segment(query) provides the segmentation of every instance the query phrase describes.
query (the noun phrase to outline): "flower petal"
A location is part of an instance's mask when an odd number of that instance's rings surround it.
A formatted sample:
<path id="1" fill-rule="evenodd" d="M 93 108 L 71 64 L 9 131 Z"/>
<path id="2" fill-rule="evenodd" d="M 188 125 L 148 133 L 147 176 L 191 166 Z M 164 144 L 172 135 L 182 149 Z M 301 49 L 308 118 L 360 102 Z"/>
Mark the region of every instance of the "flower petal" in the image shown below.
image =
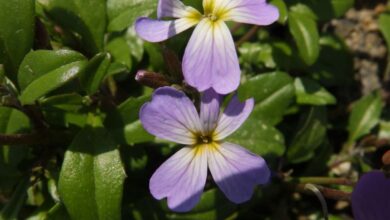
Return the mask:
<path id="1" fill-rule="evenodd" d="M 161 199 L 167 197 L 169 208 L 175 211 L 180 212 L 188 211 L 194 207 L 198 202 L 203 191 L 205 185 L 207 174 L 207 151 L 200 150 L 193 147 L 184 147 L 161 165 L 155 172 L 151 178 L 149 186 L 152 194 L 156 199 Z"/>
<path id="2" fill-rule="evenodd" d="M 192 7 L 188 6 L 186 6 L 179 0 L 159 0 L 158 4 L 157 13 L 157 17 L 160 19 L 164 17 L 171 17 L 175 18 L 192 17 L 193 15 L 197 15 L 201 16 L 201 15 L 197 10 Z"/>
<path id="3" fill-rule="evenodd" d="M 230 201 L 237 203 L 241 203 L 247 201 L 251 198 L 255 186 L 259 184 L 264 184 L 268 182 L 270 175 L 270 171 L 264 159 L 235 144 L 229 143 L 222 143 L 221 145 L 213 148 L 208 154 L 208 163 L 210 171 L 216 183 Z"/>
<path id="4" fill-rule="evenodd" d="M 204 134 L 207 134 L 214 130 L 217 124 L 219 118 L 220 112 L 220 108 L 221 96 L 216 93 L 213 89 L 207 89 L 202 95 L 200 113 L 200 118 Z"/>
<path id="5" fill-rule="evenodd" d="M 233 40 L 229 30 L 225 23 L 222 21 L 213 22 L 206 18 L 207 19 L 202 19 L 195 29 L 186 48 L 183 60 L 183 72 L 187 83 L 202 92 L 212 87 L 218 94 L 227 94 L 237 89 L 240 81 L 240 70 L 237 56 Z"/>
<path id="6" fill-rule="evenodd" d="M 385 176 L 383 172 L 376 170 L 378 171 L 372 171 L 367 173 L 362 176 L 356 185 L 352 193 L 351 199 L 352 203 L 352 208 L 355 220 L 365 220 L 369 219 L 382 220 L 386 220 L 390 219 L 390 179 Z"/>
<path id="7" fill-rule="evenodd" d="M 275 6 L 268 4 L 264 1 L 260 0 L 237 0 L 233 1 L 224 1 L 227 3 L 216 6 L 214 10 L 224 12 L 222 19 L 227 20 L 231 20 L 242 23 L 246 23 L 260 25 L 268 25 L 276 21 L 279 17 L 279 11 Z"/>
<path id="8" fill-rule="evenodd" d="M 196 143 L 196 137 L 192 134 L 201 132 L 199 116 L 195 107 L 189 98 L 184 93 L 170 87 L 161 87 L 155 91 L 151 102 L 144 104 L 140 111 L 140 119 L 143 126 L 148 132 L 160 138 L 179 143 L 190 145 Z"/>
<path id="9" fill-rule="evenodd" d="M 236 94 L 232 99 L 229 104 L 220 118 L 214 134 L 216 140 L 221 140 L 225 138 L 237 130 L 248 117 L 252 111 L 254 106 L 254 99 L 248 99 L 244 102 L 240 102 Z"/>
<path id="10" fill-rule="evenodd" d="M 135 25 L 135 29 L 138 35 L 143 39 L 150 42 L 160 42 L 165 40 L 175 35 L 184 31 L 197 24 L 197 20 L 186 18 L 182 18 L 174 20 L 167 21 L 163 20 L 156 20 L 145 17 L 141 17 L 136 20 Z"/>

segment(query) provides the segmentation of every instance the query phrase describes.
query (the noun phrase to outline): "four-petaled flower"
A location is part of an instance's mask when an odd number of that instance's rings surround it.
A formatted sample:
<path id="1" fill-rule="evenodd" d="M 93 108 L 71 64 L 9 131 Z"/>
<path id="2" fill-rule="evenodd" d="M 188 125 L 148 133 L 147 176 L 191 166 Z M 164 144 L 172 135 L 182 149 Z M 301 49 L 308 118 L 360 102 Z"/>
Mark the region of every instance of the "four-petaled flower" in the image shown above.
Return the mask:
<path id="1" fill-rule="evenodd" d="M 161 165 L 151 177 L 149 186 L 152 194 L 157 200 L 167 197 L 169 207 L 175 211 L 187 211 L 193 208 L 199 200 L 205 186 L 208 168 L 216 183 L 229 200 L 236 203 L 241 203 L 249 200 L 256 185 L 268 183 L 270 175 L 270 170 L 263 159 L 240 146 L 229 142 L 223 142 L 224 139 L 238 129 L 251 113 L 254 103 L 253 98 L 241 103 L 235 95 L 222 114 L 220 113 L 221 97 L 212 89 L 206 90 L 202 95 L 199 115 L 192 101 L 184 93 L 170 87 L 163 87 L 156 90 L 151 101 L 143 106 L 140 112 L 140 120 L 146 130 L 157 137 L 181 144 L 186 145 Z"/>
<path id="2" fill-rule="evenodd" d="M 197 25 L 193 33 L 185 50 L 182 67 L 184 76 L 187 83 L 202 92 L 212 87 L 218 94 L 226 94 L 236 90 L 240 82 L 240 69 L 233 39 L 225 22 L 230 20 L 242 23 L 246 23 L 258 25 L 269 25 L 278 19 L 279 15 L 277 8 L 271 5 L 267 4 L 265 0 L 203 0 L 203 7 L 204 11 L 203 15 L 193 7 L 186 6 L 179 0 L 159 0 L 157 12 L 158 21 L 144 17 L 139 18 L 135 24 L 135 29 L 139 36 L 145 40 L 152 42 L 161 42 L 193 26 Z M 163 18 L 177 18 L 174 20 L 159 20 Z"/>

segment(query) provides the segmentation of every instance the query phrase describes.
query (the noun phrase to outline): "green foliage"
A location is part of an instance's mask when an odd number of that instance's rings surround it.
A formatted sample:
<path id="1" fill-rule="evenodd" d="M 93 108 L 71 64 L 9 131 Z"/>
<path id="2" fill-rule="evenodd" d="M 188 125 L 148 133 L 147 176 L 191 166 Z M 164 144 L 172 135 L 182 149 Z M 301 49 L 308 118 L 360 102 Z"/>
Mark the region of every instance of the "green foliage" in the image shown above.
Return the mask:
<path id="1" fill-rule="evenodd" d="M 241 101 L 253 98 L 255 103 L 252 113 L 239 129 L 226 139 L 237 144 L 264 158 L 271 169 L 273 177 L 266 186 L 256 187 L 251 200 L 239 205 L 230 203 L 209 175 L 201 200 L 194 209 L 185 213 L 175 213 L 168 208 L 165 200 L 158 201 L 151 196 L 148 185 L 151 175 L 165 160 L 183 146 L 159 139 L 145 131 L 139 117 L 140 108 L 150 100 L 154 88 L 147 88 L 148 84 L 135 80 L 135 73 L 140 70 L 153 71 L 168 79 L 166 83 L 185 92 L 198 108 L 200 94 L 188 86 L 181 76 L 180 62 L 191 34 L 192 28 L 162 43 L 148 43 L 137 36 L 133 24 L 139 16 L 156 17 L 158 0 L 0 0 L 0 219 L 151 219 L 155 220 L 178 219 L 299 219 L 322 218 L 322 214 L 313 197 L 300 195 L 306 183 L 315 184 L 319 188 L 344 193 L 352 191 L 354 186 L 342 186 L 331 181 L 341 178 L 351 181 L 364 171 L 381 168 L 380 156 L 389 148 L 390 130 L 388 90 L 386 86 L 387 62 L 383 57 L 364 57 L 371 54 L 349 49 L 337 25 L 351 22 L 345 15 L 348 10 L 364 1 L 344 0 L 273 0 L 267 1 L 278 8 L 280 17 L 274 24 L 256 29 L 251 25 L 237 25 L 229 20 L 228 25 L 236 44 L 241 71 L 241 83 L 236 93 Z M 355 72 L 361 58 L 378 63 L 378 73 L 370 73 L 380 80 L 381 88 L 369 93 L 362 89 L 361 76 Z M 378 27 L 388 49 L 390 43 L 390 11 L 378 14 Z M 331 219 L 350 218 L 350 207 L 328 204 Z M 183 0 L 185 4 L 202 10 L 202 0 Z M 224 107 L 234 94 L 225 96 Z M 375 28 L 369 34 L 378 34 Z"/>
<path id="2" fill-rule="evenodd" d="M 319 35 L 316 20 L 315 14 L 307 6 L 299 4 L 291 8 L 290 9 L 288 22 L 290 31 L 295 41 L 301 58 L 302 58 L 306 65 L 311 65 L 318 59 L 320 49 L 319 44 Z"/>
<path id="3" fill-rule="evenodd" d="M 18 68 L 25 55 L 29 52 L 33 45 L 34 37 L 34 18 L 35 14 L 34 9 L 34 0 L 11 0 L 9 1 L 0 1 L 0 63 L 5 65 L 7 75 L 10 79 L 15 80 Z"/>
<path id="4" fill-rule="evenodd" d="M 55 22 L 66 30 L 75 33 L 78 42 L 83 51 L 89 55 L 94 55 L 103 49 L 104 35 L 106 28 L 106 1 L 102 0 L 89 1 L 79 0 L 38 0 L 48 14 Z"/>
<path id="5" fill-rule="evenodd" d="M 362 97 L 361 99 L 354 103 L 353 109 L 349 118 L 348 129 L 349 135 L 348 139 L 348 143 L 352 143 L 364 135 L 370 132 L 371 129 L 378 124 L 381 113 L 383 108 L 383 104 L 379 93 L 375 93 Z"/>
<path id="6" fill-rule="evenodd" d="M 72 218 L 77 219 L 121 219 L 121 209 L 122 191 L 125 173 L 121 163 L 119 152 L 115 147 L 115 143 L 111 138 L 108 132 L 102 127 L 99 116 L 89 116 L 88 123 L 79 133 L 73 141 L 65 155 L 65 156 L 59 179 L 59 192 L 65 205 L 67 210 Z"/>

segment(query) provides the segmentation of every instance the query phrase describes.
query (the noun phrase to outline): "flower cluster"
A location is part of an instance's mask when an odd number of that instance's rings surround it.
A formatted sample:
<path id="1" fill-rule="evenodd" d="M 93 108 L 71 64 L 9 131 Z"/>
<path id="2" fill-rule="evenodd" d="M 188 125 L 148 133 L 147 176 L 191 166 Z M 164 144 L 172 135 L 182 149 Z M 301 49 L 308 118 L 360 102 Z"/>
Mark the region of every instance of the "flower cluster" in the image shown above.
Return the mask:
<path id="1" fill-rule="evenodd" d="M 238 129 L 251 113 L 254 103 L 252 98 L 241 103 L 235 95 L 221 115 L 220 110 L 222 95 L 233 92 L 238 88 L 240 81 L 240 68 L 233 39 L 225 21 L 231 21 L 259 25 L 268 25 L 276 21 L 279 16 L 278 10 L 274 6 L 267 4 L 265 0 L 203 0 L 203 14 L 192 7 L 184 5 L 180 0 L 159 0 L 157 12 L 157 20 L 144 17 L 137 19 L 135 26 L 136 32 L 142 39 L 152 42 L 161 42 L 196 25 L 185 51 L 182 66 L 185 81 L 201 93 L 201 101 L 199 114 L 193 103 L 182 91 L 169 87 L 163 87 L 156 90 L 151 101 L 143 106 L 140 112 L 140 120 L 146 130 L 150 133 L 160 138 L 181 144 L 186 145 L 160 166 L 150 179 L 150 190 L 153 196 L 157 199 L 167 198 L 169 207 L 175 211 L 187 211 L 193 208 L 199 200 L 204 188 L 209 170 L 215 182 L 228 199 L 236 203 L 241 203 L 250 199 L 256 185 L 268 183 L 270 171 L 264 159 L 235 144 L 222 141 L 228 136 Z"/>
<path id="2" fill-rule="evenodd" d="M 157 12 L 158 20 L 142 17 L 137 20 L 135 24 L 135 28 L 138 35 L 145 40 L 152 42 L 161 42 L 196 25 L 196 27 L 185 50 L 182 65 L 183 72 L 186 82 L 201 92 L 202 92 L 212 87 L 218 94 L 225 94 L 235 91 L 239 85 L 240 79 L 240 69 L 233 39 L 225 22 L 230 20 L 238 22 L 260 25 L 267 25 L 272 23 L 278 19 L 279 15 L 278 10 L 273 6 L 266 3 L 265 0 L 203 0 L 203 14 L 192 7 L 186 6 L 179 0 L 159 0 Z M 160 20 L 163 18 L 177 18 L 174 20 Z"/>

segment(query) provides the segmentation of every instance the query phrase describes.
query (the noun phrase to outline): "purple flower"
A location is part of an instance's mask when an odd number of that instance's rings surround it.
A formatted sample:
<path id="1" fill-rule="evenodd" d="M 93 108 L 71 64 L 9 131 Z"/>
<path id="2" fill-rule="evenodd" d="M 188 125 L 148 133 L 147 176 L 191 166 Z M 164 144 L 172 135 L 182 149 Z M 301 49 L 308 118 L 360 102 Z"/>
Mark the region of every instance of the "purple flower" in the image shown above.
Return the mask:
<path id="1" fill-rule="evenodd" d="M 251 113 L 254 103 L 253 99 L 249 99 L 244 102 L 239 102 L 238 98 L 234 96 L 224 112 L 220 114 L 221 97 L 212 89 L 205 91 L 201 97 L 200 115 L 191 101 L 184 93 L 170 87 L 163 87 L 156 90 L 150 103 L 145 104 L 140 111 L 140 119 L 145 129 L 150 133 L 160 138 L 175 142 L 186 146 L 177 152 L 160 166 L 150 179 L 150 190 L 153 196 L 157 199 L 167 198 L 169 207 L 175 211 L 187 211 L 193 208 L 198 202 L 205 186 L 208 168 L 216 183 L 230 201 L 237 203 L 241 203 L 250 199 L 256 185 L 265 183 L 269 180 L 270 172 L 264 159 L 235 144 L 222 141 L 228 136 L 238 129 Z"/>
<path id="2" fill-rule="evenodd" d="M 265 0 L 203 0 L 204 15 L 192 7 L 186 6 L 179 0 L 159 0 L 157 12 L 158 20 L 155 20 L 144 17 L 139 18 L 135 24 L 135 29 L 139 36 L 145 40 L 152 42 L 161 42 L 193 26 L 197 25 L 185 50 L 183 61 L 183 71 L 185 79 L 187 83 L 202 92 L 212 87 L 218 94 L 227 94 L 237 89 L 240 81 L 240 69 L 233 39 L 227 26 L 224 21 L 231 21 L 260 25 L 269 25 L 278 19 L 279 15 L 277 8 L 271 5 L 267 4 Z M 163 18 L 175 18 L 175 20 L 160 20 Z"/>
<path id="3" fill-rule="evenodd" d="M 358 182 L 353 191 L 352 196 L 352 208 L 354 216 L 356 220 L 390 220 L 390 179 L 385 177 L 384 173 L 380 171 L 373 171 L 363 175 Z"/>

